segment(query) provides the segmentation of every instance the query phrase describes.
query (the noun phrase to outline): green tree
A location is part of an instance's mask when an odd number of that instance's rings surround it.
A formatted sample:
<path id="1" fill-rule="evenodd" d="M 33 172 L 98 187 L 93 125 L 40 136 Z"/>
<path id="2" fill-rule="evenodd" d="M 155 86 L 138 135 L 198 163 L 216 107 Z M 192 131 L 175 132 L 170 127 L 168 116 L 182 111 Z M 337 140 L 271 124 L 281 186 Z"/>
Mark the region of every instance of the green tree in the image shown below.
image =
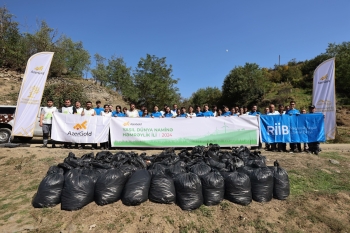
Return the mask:
<path id="1" fill-rule="evenodd" d="M 220 89 L 216 87 L 205 87 L 207 88 L 202 88 L 198 89 L 195 93 L 193 93 L 191 97 L 192 103 L 193 105 L 197 105 L 201 106 L 204 104 L 208 104 L 210 108 L 213 105 L 218 105 L 221 99 L 222 95 L 222 93 Z"/>
<path id="2" fill-rule="evenodd" d="M 159 58 L 154 55 L 147 54 L 145 58 L 141 58 L 139 62 L 134 75 L 135 79 L 135 85 L 138 92 L 138 104 L 145 105 L 150 109 L 155 105 L 163 106 L 165 104 L 171 105 L 170 104 L 179 102 L 180 96 L 178 92 L 179 91 L 176 85 L 179 79 L 172 79 L 172 66 L 166 64 L 166 57 Z"/>
<path id="3" fill-rule="evenodd" d="M 96 60 L 96 65 L 95 69 L 92 69 L 91 72 L 93 77 L 95 81 L 95 83 L 100 82 L 100 85 L 103 86 L 107 84 L 108 82 L 108 74 L 106 64 L 105 66 L 106 59 L 97 53 L 94 56 L 95 62 Z"/>
<path id="4" fill-rule="evenodd" d="M 340 44 L 330 43 L 327 48 L 326 53 L 329 57 L 334 57 L 336 58 L 335 67 L 336 87 L 336 91 L 340 94 L 344 96 L 350 97 L 350 84 L 349 86 L 350 80 L 350 42 L 344 42 Z"/>
<path id="5" fill-rule="evenodd" d="M 313 75 L 316 68 L 324 61 L 330 58 L 330 56 L 326 54 L 321 54 L 312 59 L 304 61 L 300 69 L 302 69 L 301 70 L 303 77 L 302 81 L 300 82 L 300 86 L 304 88 L 312 88 L 313 86 Z"/>
<path id="6" fill-rule="evenodd" d="M 137 94 L 138 94 L 135 90 L 134 80 L 132 75 L 131 74 L 131 67 L 127 67 L 122 57 L 118 57 L 112 56 L 112 58 L 108 60 L 107 72 L 108 80 L 108 86 L 115 89 L 119 94 L 123 96 L 123 98 L 129 100 L 129 101 L 133 101 L 137 100 Z"/>
<path id="7" fill-rule="evenodd" d="M 263 97 L 267 89 L 269 84 L 268 80 L 267 71 L 260 69 L 258 65 L 254 63 L 246 63 L 243 67 L 241 66 L 235 67 L 226 77 L 223 84 L 222 89 L 222 95 L 223 103 L 229 106 L 236 105 L 248 105 L 259 102 Z"/>

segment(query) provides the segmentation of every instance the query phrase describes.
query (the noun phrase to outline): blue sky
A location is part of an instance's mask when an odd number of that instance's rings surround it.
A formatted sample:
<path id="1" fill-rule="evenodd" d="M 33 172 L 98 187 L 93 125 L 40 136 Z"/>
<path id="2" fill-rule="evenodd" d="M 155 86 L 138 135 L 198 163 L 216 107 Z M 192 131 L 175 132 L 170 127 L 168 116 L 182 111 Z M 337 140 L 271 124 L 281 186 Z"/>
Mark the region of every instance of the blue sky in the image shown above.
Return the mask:
<path id="1" fill-rule="evenodd" d="M 278 63 L 278 56 L 281 55 L 281 64 L 286 63 L 294 58 L 299 61 L 310 59 L 325 51 L 329 43 L 339 43 L 350 40 L 350 0 L 298 0 L 290 1 L 276 0 L 254 1 L 222 0 L 218 1 L 196 0 L 131 0 L 125 1 L 113 0 L 0 0 L 0 6 L 5 5 L 21 24 L 22 31 L 32 32 L 38 29 L 37 20 L 45 20 L 49 26 L 70 37 L 75 41 L 81 41 L 92 56 L 96 53 L 108 58 L 114 55 L 123 57 L 128 66 L 135 68 L 141 57 L 145 57 L 147 53 L 159 57 L 167 57 L 167 64 L 173 65 L 173 77 L 180 79 L 178 85 L 181 95 L 187 98 L 198 89 L 210 86 L 221 88 L 225 76 L 236 66 L 241 66 L 248 62 L 254 62 L 263 67 L 272 67 Z"/>

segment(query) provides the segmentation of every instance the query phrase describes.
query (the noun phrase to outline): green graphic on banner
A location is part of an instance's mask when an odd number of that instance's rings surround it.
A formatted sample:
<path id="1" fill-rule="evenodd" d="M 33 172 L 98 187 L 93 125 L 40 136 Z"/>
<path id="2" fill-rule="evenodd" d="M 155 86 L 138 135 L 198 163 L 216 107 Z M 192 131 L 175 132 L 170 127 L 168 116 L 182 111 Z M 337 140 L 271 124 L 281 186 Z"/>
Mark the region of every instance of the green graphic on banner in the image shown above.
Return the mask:
<path id="1" fill-rule="evenodd" d="M 171 139 L 171 138 L 147 140 L 148 139 L 138 140 L 130 140 L 114 141 L 112 146 L 119 147 L 125 147 L 129 146 L 140 147 L 191 147 L 197 145 L 205 145 L 209 143 L 214 143 L 223 146 L 251 145 L 256 144 L 257 140 L 257 135 L 256 130 L 243 130 L 220 133 L 222 132 L 218 130 L 214 133 L 203 137 L 189 137 L 177 138 Z M 226 126 L 225 129 L 226 132 Z"/>

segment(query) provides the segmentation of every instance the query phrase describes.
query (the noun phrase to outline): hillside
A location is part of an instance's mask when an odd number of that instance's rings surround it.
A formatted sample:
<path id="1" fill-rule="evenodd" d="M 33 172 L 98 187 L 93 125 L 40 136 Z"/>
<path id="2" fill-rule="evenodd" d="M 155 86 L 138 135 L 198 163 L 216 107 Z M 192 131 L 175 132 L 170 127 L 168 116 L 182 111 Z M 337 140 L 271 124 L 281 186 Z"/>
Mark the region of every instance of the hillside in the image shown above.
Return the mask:
<path id="1" fill-rule="evenodd" d="M 50 78 L 47 80 L 46 87 L 54 84 L 58 84 L 62 83 L 68 85 L 81 85 L 83 88 L 89 100 L 93 101 L 93 105 L 95 105 L 96 100 L 100 100 L 102 104 L 111 104 L 114 106 L 119 105 L 128 107 L 128 103 L 126 103 L 118 93 L 108 88 L 99 85 L 94 83 L 92 79 L 80 79 L 58 78 Z M 23 74 L 3 68 L 0 68 L 0 105 L 16 105 L 17 100 L 22 81 Z"/>

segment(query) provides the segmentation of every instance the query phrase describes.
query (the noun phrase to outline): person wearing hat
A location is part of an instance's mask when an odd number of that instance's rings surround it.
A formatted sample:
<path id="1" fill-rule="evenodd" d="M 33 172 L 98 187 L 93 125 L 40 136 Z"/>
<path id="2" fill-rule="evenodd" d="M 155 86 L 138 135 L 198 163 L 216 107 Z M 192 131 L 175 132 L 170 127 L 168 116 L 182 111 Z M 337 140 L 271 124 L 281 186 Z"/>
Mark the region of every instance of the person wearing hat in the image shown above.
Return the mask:
<path id="1" fill-rule="evenodd" d="M 321 150 L 320 147 L 320 143 L 318 142 L 312 142 L 307 144 L 308 146 L 308 152 L 311 153 L 315 153 L 313 154 L 318 155 Z M 309 114 L 311 114 L 316 113 L 316 109 L 314 105 L 310 105 L 309 108 Z"/>

